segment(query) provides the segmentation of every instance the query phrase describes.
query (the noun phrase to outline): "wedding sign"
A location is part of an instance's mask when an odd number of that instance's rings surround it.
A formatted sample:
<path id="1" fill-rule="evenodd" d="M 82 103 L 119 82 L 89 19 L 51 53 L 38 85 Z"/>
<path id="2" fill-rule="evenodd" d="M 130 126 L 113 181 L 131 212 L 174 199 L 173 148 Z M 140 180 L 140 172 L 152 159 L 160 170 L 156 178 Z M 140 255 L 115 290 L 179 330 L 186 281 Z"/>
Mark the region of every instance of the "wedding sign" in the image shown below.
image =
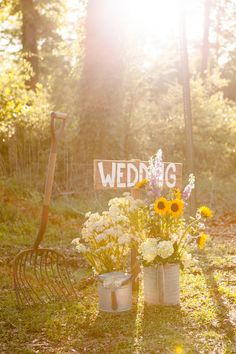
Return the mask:
<path id="1" fill-rule="evenodd" d="M 148 161 L 132 160 L 128 161 L 112 160 L 94 160 L 94 186 L 96 190 L 103 189 L 126 189 L 133 188 L 136 184 L 136 183 L 148 178 Z M 182 184 L 182 163 L 163 162 L 161 170 L 161 176 L 163 187 L 172 188 L 176 187 L 181 188 Z"/>

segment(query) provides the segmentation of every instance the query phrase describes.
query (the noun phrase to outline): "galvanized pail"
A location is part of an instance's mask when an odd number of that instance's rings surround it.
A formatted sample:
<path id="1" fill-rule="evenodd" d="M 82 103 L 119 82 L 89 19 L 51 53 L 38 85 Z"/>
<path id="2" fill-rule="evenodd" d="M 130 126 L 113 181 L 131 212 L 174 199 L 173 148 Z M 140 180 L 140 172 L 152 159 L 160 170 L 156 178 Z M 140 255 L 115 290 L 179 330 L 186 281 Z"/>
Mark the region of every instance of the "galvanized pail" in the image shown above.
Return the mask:
<path id="1" fill-rule="evenodd" d="M 131 275 L 126 273 L 120 272 L 111 272 L 100 275 L 99 276 L 98 288 L 99 306 L 99 310 L 107 312 L 121 312 L 130 310 L 132 307 L 132 284 Z"/>
<path id="2" fill-rule="evenodd" d="M 178 305 L 180 301 L 179 296 L 179 263 L 174 263 L 172 264 L 167 264 L 163 265 L 161 264 L 153 266 L 148 267 L 144 267 L 144 301 L 148 304 L 176 305 Z"/>

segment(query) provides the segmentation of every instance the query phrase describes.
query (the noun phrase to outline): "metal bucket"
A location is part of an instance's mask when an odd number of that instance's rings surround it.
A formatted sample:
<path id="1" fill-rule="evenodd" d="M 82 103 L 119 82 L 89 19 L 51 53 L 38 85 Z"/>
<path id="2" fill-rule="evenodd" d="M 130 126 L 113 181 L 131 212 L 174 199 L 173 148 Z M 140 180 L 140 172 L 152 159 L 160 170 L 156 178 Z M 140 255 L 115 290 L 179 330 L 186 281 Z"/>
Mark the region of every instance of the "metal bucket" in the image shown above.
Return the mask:
<path id="1" fill-rule="evenodd" d="M 130 310 L 132 307 L 132 286 L 131 275 L 126 273 L 120 272 L 111 272 L 100 275 L 99 276 L 98 288 L 99 306 L 99 310 L 107 312 L 121 312 Z M 117 287 L 112 286 L 108 287 L 103 285 L 111 278 L 115 281 L 122 283 Z"/>
<path id="2" fill-rule="evenodd" d="M 156 265 L 157 266 L 144 267 L 144 300 L 147 304 L 178 305 L 180 301 L 179 296 L 179 264 L 173 263 L 174 264 Z"/>

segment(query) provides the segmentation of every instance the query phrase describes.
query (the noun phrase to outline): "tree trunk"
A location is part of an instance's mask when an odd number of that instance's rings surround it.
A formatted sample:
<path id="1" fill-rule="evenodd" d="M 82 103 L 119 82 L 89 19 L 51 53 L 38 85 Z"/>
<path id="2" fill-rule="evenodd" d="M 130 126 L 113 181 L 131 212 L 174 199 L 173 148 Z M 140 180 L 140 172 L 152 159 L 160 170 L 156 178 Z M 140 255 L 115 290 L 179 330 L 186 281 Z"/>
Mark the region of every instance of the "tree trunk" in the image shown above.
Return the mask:
<path id="1" fill-rule="evenodd" d="M 36 12 L 34 6 L 34 0 L 21 0 L 22 22 L 22 44 L 24 55 L 26 59 L 30 63 L 33 73 L 33 75 L 27 83 L 30 89 L 35 90 L 36 84 L 38 80 L 38 62 L 37 39 L 37 35 Z"/>
<path id="2" fill-rule="evenodd" d="M 123 101 L 123 43 L 122 8 L 120 2 L 116 0 L 89 0 L 87 10 L 86 34 L 85 45 L 85 54 L 84 63 L 81 81 L 80 102 L 80 119 L 79 124 L 78 157 L 80 163 L 87 163 L 91 165 L 93 159 L 122 159 L 124 152 L 124 123 L 122 111 Z"/>
<path id="3" fill-rule="evenodd" d="M 180 33 L 181 43 L 181 53 L 182 75 L 183 97 L 184 118 L 185 122 L 185 127 L 186 151 L 185 156 L 186 154 L 187 170 L 188 174 L 194 173 L 194 146 L 193 142 L 192 119 L 191 99 L 190 80 L 189 64 L 188 55 L 188 47 L 186 31 L 186 23 L 185 4 L 183 0 L 182 5 L 180 21 L 181 23 Z M 192 215 L 194 211 L 195 213 L 196 201 L 196 195 L 194 190 L 191 196 L 190 201 L 190 209 Z"/>
<path id="4" fill-rule="evenodd" d="M 209 40 L 210 20 L 210 14 L 211 4 L 211 0 L 205 0 L 205 4 L 204 23 L 203 44 L 202 49 L 202 57 L 201 74 L 202 78 L 204 78 L 206 74 L 208 69 L 209 57 Z"/>

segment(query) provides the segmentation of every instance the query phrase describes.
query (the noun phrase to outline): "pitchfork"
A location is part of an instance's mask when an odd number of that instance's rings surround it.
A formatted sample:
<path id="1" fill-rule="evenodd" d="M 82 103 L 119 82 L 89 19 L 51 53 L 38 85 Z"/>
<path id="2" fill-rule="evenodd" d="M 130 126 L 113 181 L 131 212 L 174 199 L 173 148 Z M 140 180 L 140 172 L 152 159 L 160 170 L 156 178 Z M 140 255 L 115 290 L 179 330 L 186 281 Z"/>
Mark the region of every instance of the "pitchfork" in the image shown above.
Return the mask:
<path id="1" fill-rule="evenodd" d="M 14 287 L 16 294 L 17 302 L 19 306 L 25 305 L 44 304 L 50 302 L 55 302 L 68 301 L 77 299 L 77 295 L 69 276 L 66 260 L 65 256 L 55 250 L 48 248 L 38 248 L 43 239 L 48 221 L 49 207 L 51 196 L 54 176 L 57 152 L 57 144 L 63 133 L 66 122 L 67 114 L 58 112 L 51 112 L 51 146 L 46 179 L 45 191 L 40 226 L 33 248 L 24 250 L 17 254 L 13 261 L 13 269 Z M 60 128 L 56 130 L 55 122 L 58 118 L 61 122 Z"/>

